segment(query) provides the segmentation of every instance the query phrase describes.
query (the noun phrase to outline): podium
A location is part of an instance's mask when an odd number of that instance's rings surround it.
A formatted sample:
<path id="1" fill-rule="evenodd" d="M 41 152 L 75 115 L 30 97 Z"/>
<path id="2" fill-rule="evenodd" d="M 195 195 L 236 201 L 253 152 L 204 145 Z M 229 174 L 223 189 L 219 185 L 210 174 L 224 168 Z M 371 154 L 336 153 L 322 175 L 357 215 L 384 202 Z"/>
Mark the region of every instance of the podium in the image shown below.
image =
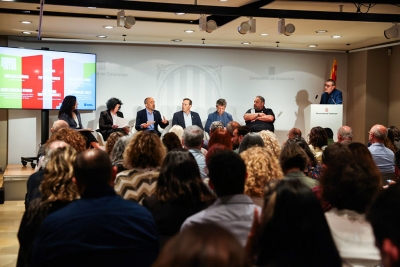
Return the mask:
<path id="1" fill-rule="evenodd" d="M 319 126 L 325 128 L 331 128 L 334 133 L 334 141 L 337 141 L 337 135 L 335 134 L 340 127 L 343 126 L 343 105 L 338 105 L 312 104 L 304 109 L 305 129 L 305 135 L 307 135 L 313 127 Z"/>

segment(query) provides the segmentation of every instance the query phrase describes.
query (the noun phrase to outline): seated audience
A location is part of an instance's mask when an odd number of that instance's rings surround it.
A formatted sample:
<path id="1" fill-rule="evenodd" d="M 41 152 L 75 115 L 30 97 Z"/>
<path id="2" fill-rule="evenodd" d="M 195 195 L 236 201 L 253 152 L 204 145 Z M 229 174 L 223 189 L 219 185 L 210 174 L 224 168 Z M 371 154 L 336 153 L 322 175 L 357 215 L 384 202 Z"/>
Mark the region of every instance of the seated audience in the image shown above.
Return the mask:
<path id="1" fill-rule="evenodd" d="M 202 182 L 198 166 L 192 154 L 186 150 L 181 148 L 170 151 L 166 156 L 163 162 L 158 180 L 155 194 L 143 200 L 143 206 L 149 209 L 154 218 L 162 240 L 172 236 L 179 232 L 183 222 L 190 216 L 202 210 L 211 204 L 215 199 L 214 195 L 210 192 L 206 185 Z"/>
<path id="2" fill-rule="evenodd" d="M 362 166 L 348 148 L 340 143 L 335 143 L 325 149 L 323 157 L 323 162 L 326 167 L 320 179 L 323 199 L 329 202 L 333 207 L 330 211 L 325 213 L 331 232 L 340 255 L 345 266 L 373 266 L 380 265 L 381 258 L 377 249 L 374 245 L 374 239 L 371 226 L 365 219 L 365 214 L 367 207 L 375 196 L 382 190 L 381 178 Z"/>
<path id="3" fill-rule="evenodd" d="M 233 233 L 244 247 L 247 237 L 251 227 L 255 208 L 260 212 L 260 208 L 254 205 L 250 197 L 244 194 L 244 187 L 246 176 L 246 167 L 244 162 L 237 153 L 227 150 L 219 150 L 212 155 L 209 161 L 208 166 L 210 182 L 218 197 L 214 204 L 202 211 L 188 218 L 183 224 L 181 230 L 183 230 L 192 225 L 210 222 L 216 223 Z"/>
<path id="4" fill-rule="evenodd" d="M 245 184 L 245 189 L 244 193 L 250 197 L 257 206 L 262 207 L 264 203 L 264 199 L 263 197 L 264 193 L 263 189 L 269 181 L 275 180 L 279 180 L 283 178 L 283 174 L 281 168 L 280 168 L 278 159 L 275 156 L 272 151 L 264 147 L 255 146 L 248 149 L 240 154 L 246 165 L 247 176 Z"/>
<path id="5" fill-rule="evenodd" d="M 368 220 L 372 226 L 375 238 L 375 244 L 380 251 L 382 258 L 382 266 L 389 267 L 395 267 L 400 266 L 400 231 L 399 227 L 400 223 L 400 185 L 396 184 L 391 186 L 380 194 L 372 204 L 367 215 Z"/>
<path id="6" fill-rule="evenodd" d="M 308 162 L 308 158 L 306 154 L 302 148 L 297 144 L 296 140 L 292 139 L 288 139 L 285 145 L 282 149 L 279 159 L 280 165 L 284 174 L 284 180 L 299 180 L 310 189 L 319 186 L 319 182 L 304 175 L 304 170 L 306 170 Z"/>
<path id="7" fill-rule="evenodd" d="M 124 136 L 120 138 L 119 138 L 117 142 L 115 144 L 113 148 L 112 152 L 110 156 L 112 164 L 112 165 L 117 167 L 117 174 L 128 169 L 123 166 L 124 160 L 123 156 L 125 151 L 125 149 L 131 140 L 133 136 Z"/>
<path id="8" fill-rule="evenodd" d="M 288 139 L 293 139 L 297 137 L 300 138 L 302 137 L 302 133 L 300 129 L 296 128 L 292 128 L 287 135 Z"/>
<path id="9" fill-rule="evenodd" d="M 119 139 L 125 135 L 120 132 L 115 132 L 110 134 L 106 144 L 105 146 L 105 150 L 110 156 L 111 154 L 113 149 L 115 145 L 115 144 Z"/>
<path id="10" fill-rule="evenodd" d="M 264 142 L 260 135 L 257 133 L 248 133 L 243 139 L 240 144 L 238 153 L 240 154 L 249 148 L 254 146 L 265 147 Z"/>
<path id="11" fill-rule="evenodd" d="M 108 141 L 110 135 L 115 132 L 119 132 L 124 135 L 129 134 L 130 129 L 129 125 L 121 129 L 117 124 L 117 117 L 124 119 L 123 114 L 120 110 L 123 103 L 122 103 L 120 99 L 116 98 L 111 98 L 106 102 L 107 110 L 101 112 L 99 120 L 99 130 L 96 130 L 102 134 L 104 141 Z"/>
<path id="12" fill-rule="evenodd" d="M 394 142 L 393 142 L 396 147 L 399 148 L 400 148 L 400 130 L 395 126 L 391 126 L 389 127 L 393 132 Z"/>
<path id="13" fill-rule="evenodd" d="M 184 130 L 180 125 L 174 125 L 170 128 L 169 132 L 171 133 L 172 132 L 176 134 L 179 138 L 181 141 L 183 136 Z"/>
<path id="14" fill-rule="evenodd" d="M 382 125 L 374 125 L 369 132 L 369 141 L 372 145 L 368 148 L 371 153 L 372 157 L 384 179 L 387 177 L 392 177 L 395 172 L 395 168 L 394 155 L 393 151 L 385 147 L 384 144 L 385 137 L 387 136 L 387 129 Z"/>
<path id="15" fill-rule="evenodd" d="M 322 168 L 322 164 L 318 162 L 304 138 L 300 137 L 302 138 L 294 138 L 295 142 L 301 147 L 306 154 L 308 158 L 308 161 L 306 170 L 304 171 L 305 175 L 313 179 L 319 180 L 320 174 Z"/>
<path id="16" fill-rule="evenodd" d="M 193 125 L 185 128 L 182 141 L 182 145 L 191 152 L 195 159 L 198 165 L 202 179 L 206 178 L 207 176 L 205 169 L 206 166 L 205 161 L 205 157 L 202 151 L 201 150 L 203 142 L 204 134 L 203 130 L 198 126 L 197 125 Z"/>
<path id="17" fill-rule="evenodd" d="M 162 139 L 162 142 L 166 148 L 168 152 L 174 149 L 178 148 L 182 148 L 182 144 L 181 141 L 177 135 L 173 132 L 169 132 L 164 135 Z"/>
<path id="18" fill-rule="evenodd" d="M 353 137 L 353 133 L 351 127 L 347 126 L 343 126 L 338 129 L 337 136 L 338 142 L 341 143 L 346 141 L 348 142 L 352 142 Z"/>
<path id="19" fill-rule="evenodd" d="M 224 129 L 223 123 L 219 121 L 213 121 L 209 127 L 209 135 L 210 139 L 212 134 L 218 129 Z M 209 147 L 209 143 L 208 145 L 209 140 L 203 140 L 203 146 L 201 146 L 205 149 L 208 149 Z"/>
<path id="20" fill-rule="evenodd" d="M 233 131 L 241 125 L 237 122 L 235 121 L 231 121 L 226 125 L 226 129 L 231 136 L 232 138 L 233 136 Z"/>
<path id="21" fill-rule="evenodd" d="M 331 128 L 325 127 L 327 128 L 324 128 L 325 131 L 327 135 L 328 139 L 328 145 L 332 144 L 334 143 L 333 136 L 333 132 Z"/>
<path id="22" fill-rule="evenodd" d="M 192 266 L 205 267 L 251 267 L 248 261 L 245 252 L 243 248 L 234 235 L 222 227 L 212 223 L 202 223 L 188 227 L 170 240 L 162 250 L 157 260 L 152 267 L 188 267 Z"/>
<path id="23" fill-rule="evenodd" d="M 278 140 L 273 132 L 272 132 L 268 130 L 263 130 L 257 133 L 262 137 L 265 147 L 273 152 L 274 156 L 278 159 L 281 151 L 281 147 Z"/>
<path id="24" fill-rule="evenodd" d="M 394 143 L 394 133 L 392 129 L 388 128 L 387 129 L 387 136 L 385 138 L 384 143 L 385 147 L 386 147 L 393 151 L 393 153 L 396 153 L 398 148 L 396 146 Z"/>
<path id="25" fill-rule="evenodd" d="M 128 169 L 117 174 L 114 188 L 118 195 L 122 196 L 124 199 L 136 201 L 141 204 L 144 198 L 150 196 L 155 193 L 158 178 L 161 165 L 165 155 L 165 149 L 158 135 L 152 133 L 148 131 L 140 131 L 134 135 L 127 146 L 123 155 L 124 161 L 124 167 Z"/>
<path id="26" fill-rule="evenodd" d="M 317 126 L 312 128 L 309 134 L 309 140 L 308 144 L 318 163 L 321 163 L 322 159 L 322 155 L 325 148 L 327 147 L 328 143 L 328 137 L 325 131 L 322 127 Z"/>
<path id="27" fill-rule="evenodd" d="M 72 181 L 73 173 L 73 166 L 76 156 L 76 150 L 63 141 L 54 141 L 46 146 L 46 158 L 44 172 L 44 179 L 40 186 L 40 190 L 42 197 L 34 199 L 30 204 L 28 210 L 24 213 L 17 236 L 20 244 L 17 263 L 17 267 L 24 266 L 29 266 L 28 263 L 33 246 L 33 242 L 40 227 L 44 219 L 50 214 L 64 207 L 79 196 L 76 186 Z"/>
<path id="28" fill-rule="evenodd" d="M 101 150 L 93 149 L 78 154 L 74 165 L 74 179 L 81 197 L 62 209 L 49 215 L 43 222 L 36 239 L 32 255 L 32 266 L 72 266 L 76 267 L 85 266 L 116 266 L 120 267 L 131 266 L 149 267 L 157 257 L 158 251 L 158 236 L 156 226 L 150 212 L 136 203 L 124 200 L 116 194 L 112 187 L 116 171 L 116 167 L 112 167 L 110 159 L 107 153 Z"/>
<path id="29" fill-rule="evenodd" d="M 232 143 L 231 138 L 228 132 L 224 129 L 218 129 L 214 131 L 208 143 L 208 148 L 210 148 L 214 145 L 218 143 L 219 144 L 221 144 L 227 147 L 231 150 L 232 150 Z"/>
<path id="30" fill-rule="evenodd" d="M 64 128 L 68 128 L 69 127 L 67 122 L 63 120 L 57 120 L 53 122 L 53 126 L 50 128 L 50 132 L 53 134 L 55 133 L 59 130 Z M 40 159 L 43 155 L 44 157 L 45 144 L 40 144 L 40 147 L 38 151 L 37 158 L 38 158 L 40 162 Z M 40 163 L 36 166 L 36 167 L 38 171 L 40 167 L 39 165 Z"/>
<path id="31" fill-rule="evenodd" d="M 235 128 L 233 132 L 232 139 L 231 139 L 233 148 L 238 154 L 240 144 L 245 136 L 249 133 L 250 133 L 250 128 L 246 126 L 240 126 L 236 128 Z"/>
<path id="32" fill-rule="evenodd" d="M 312 267 L 333 266 L 338 267 L 342 266 L 340 257 L 335 245 L 322 209 L 316 197 L 308 187 L 298 180 L 283 180 L 285 181 L 272 182 L 267 185 L 265 195 L 265 202 L 260 221 L 256 216 L 246 247 L 252 259 L 255 259 L 255 266 L 287 266 Z"/>

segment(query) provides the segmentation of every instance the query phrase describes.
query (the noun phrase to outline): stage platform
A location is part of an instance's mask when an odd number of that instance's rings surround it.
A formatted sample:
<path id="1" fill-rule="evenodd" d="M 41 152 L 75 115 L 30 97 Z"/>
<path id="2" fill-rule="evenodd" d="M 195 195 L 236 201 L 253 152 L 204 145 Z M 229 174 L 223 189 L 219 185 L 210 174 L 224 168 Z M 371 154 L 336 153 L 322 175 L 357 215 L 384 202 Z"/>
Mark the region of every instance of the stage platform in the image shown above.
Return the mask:
<path id="1" fill-rule="evenodd" d="M 35 171 L 30 165 L 24 166 L 21 164 L 8 164 L 3 175 L 3 185 L 5 193 L 5 201 L 10 200 L 25 200 L 25 196 L 27 189 L 26 185 L 28 179 L 31 174 L 35 172 Z"/>

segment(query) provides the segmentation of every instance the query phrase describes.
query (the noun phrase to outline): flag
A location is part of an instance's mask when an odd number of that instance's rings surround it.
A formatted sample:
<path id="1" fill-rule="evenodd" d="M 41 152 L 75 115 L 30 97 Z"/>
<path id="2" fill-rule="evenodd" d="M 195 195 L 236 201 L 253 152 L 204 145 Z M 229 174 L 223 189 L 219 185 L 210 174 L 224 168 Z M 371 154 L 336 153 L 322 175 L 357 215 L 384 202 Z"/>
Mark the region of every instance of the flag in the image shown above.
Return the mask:
<path id="1" fill-rule="evenodd" d="M 330 79 L 334 80 L 336 83 L 337 77 L 337 62 L 335 57 L 332 65 L 332 67 L 330 77 Z"/>

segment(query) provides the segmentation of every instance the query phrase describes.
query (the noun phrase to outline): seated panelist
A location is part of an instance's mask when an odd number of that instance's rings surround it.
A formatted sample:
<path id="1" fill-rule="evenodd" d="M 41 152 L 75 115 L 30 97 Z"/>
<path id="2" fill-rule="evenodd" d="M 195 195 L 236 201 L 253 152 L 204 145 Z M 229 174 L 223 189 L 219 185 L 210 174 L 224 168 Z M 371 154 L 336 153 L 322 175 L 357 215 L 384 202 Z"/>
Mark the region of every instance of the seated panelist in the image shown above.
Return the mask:
<path id="1" fill-rule="evenodd" d="M 99 127 L 100 129 L 98 130 L 102 135 L 105 142 L 113 132 L 120 132 L 124 134 L 125 135 L 129 133 L 129 126 L 123 127 L 125 128 L 120 128 L 117 124 L 117 117 L 123 118 L 123 113 L 118 110 L 120 110 L 123 103 L 122 103 L 120 99 L 116 98 L 112 98 L 107 101 L 106 106 L 107 106 L 107 110 L 100 113 L 99 123 Z"/>
<path id="2" fill-rule="evenodd" d="M 153 132 L 158 134 L 158 136 L 161 136 L 161 134 L 158 130 L 158 125 L 162 126 L 160 127 L 164 129 L 165 129 L 165 127 L 169 125 L 169 121 L 163 116 L 164 117 L 161 117 L 161 113 L 157 110 L 155 110 L 155 101 L 152 97 L 148 97 L 144 100 L 145 108 L 145 109 L 138 111 L 137 114 L 136 120 L 135 129 L 139 131 L 144 130 Z"/>

